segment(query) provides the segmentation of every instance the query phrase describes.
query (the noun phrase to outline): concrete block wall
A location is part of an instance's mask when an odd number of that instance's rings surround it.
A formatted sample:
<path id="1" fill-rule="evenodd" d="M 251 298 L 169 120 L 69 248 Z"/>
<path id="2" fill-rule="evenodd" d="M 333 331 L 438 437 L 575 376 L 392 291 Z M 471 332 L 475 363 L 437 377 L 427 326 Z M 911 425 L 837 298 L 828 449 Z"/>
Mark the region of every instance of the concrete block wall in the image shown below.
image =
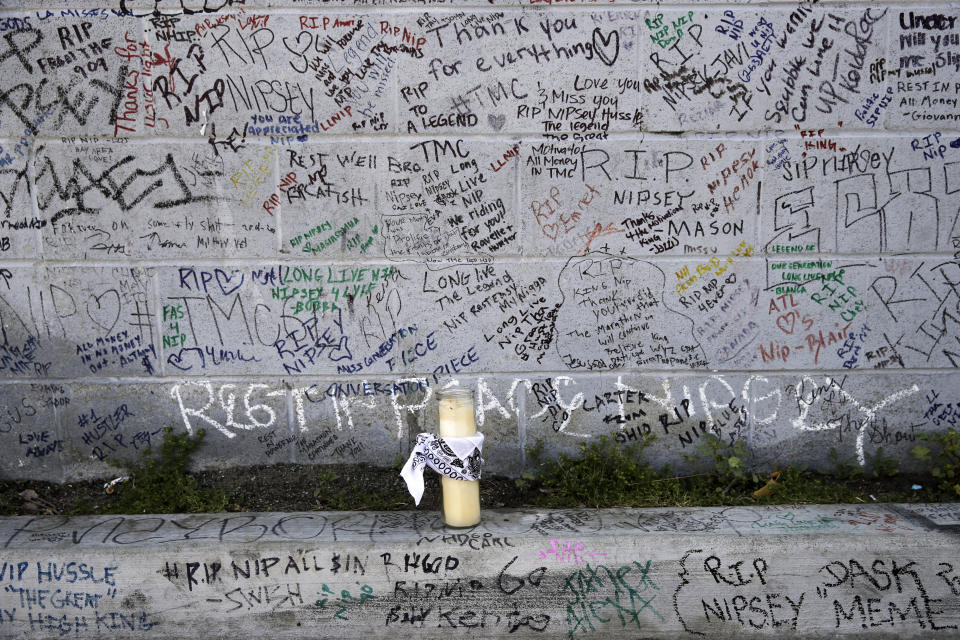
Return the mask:
<path id="1" fill-rule="evenodd" d="M 865 464 L 880 450 L 908 465 L 916 435 L 955 426 L 960 411 L 960 227 L 960 42 L 960 9 L 947 3 L 613 3 L 325 2 L 109 2 L 87 0 L 2 7 L 0 19 L 0 441 L 4 476 L 62 480 L 109 475 L 108 459 L 135 457 L 168 426 L 210 434 L 201 464 L 388 462 L 407 452 L 415 433 L 436 427 L 436 391 L 451 382 L 476 388 L 488 470 L 517 475 L 529 464 L 522 448 L 542 438 L 552 454 L 607 433 L 623 444 L 654 433 L 653 459 L 679 467 L 707 433 L 747 443 L 760 470 L 796 463 L 829 467 L 828 451 Z"/>

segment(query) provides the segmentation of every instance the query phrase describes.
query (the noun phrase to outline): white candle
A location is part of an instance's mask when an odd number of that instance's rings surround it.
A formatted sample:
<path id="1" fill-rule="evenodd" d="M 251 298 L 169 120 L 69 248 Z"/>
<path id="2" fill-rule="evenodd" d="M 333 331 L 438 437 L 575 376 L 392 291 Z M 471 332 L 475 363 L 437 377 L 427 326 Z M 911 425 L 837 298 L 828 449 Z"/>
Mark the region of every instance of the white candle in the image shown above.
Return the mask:
<path id="1" fill-rule="evenodd" d="M 453 527 L 468 527 L 480 523 L 479 481 L 466 481 L 442 477 L 443 520 L 446 525 Z M 473 396 L 469 390 L 456 388 L 441 393 L 439 403 L 439 433 L 442 438 L 470 437 L 476 435 L 474 416 Z"/>

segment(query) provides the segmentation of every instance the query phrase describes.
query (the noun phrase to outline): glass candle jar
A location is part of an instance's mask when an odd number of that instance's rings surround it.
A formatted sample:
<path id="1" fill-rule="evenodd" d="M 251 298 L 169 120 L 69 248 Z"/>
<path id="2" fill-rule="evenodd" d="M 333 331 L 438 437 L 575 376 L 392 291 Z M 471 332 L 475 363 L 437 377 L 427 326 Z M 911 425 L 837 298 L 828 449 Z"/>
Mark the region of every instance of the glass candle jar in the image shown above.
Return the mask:
<path id="1" fill-rule="evenodd" d="M 466 481 L 442 477 L 442 509 L 441 513 L 444 524 L 450 527 L 469 527 L 480 523 L 479 481 Z M 473 392 L 459 386 L 439 392 L 439 435 L 443 438 L 471 437 L 476 435 Z"/>

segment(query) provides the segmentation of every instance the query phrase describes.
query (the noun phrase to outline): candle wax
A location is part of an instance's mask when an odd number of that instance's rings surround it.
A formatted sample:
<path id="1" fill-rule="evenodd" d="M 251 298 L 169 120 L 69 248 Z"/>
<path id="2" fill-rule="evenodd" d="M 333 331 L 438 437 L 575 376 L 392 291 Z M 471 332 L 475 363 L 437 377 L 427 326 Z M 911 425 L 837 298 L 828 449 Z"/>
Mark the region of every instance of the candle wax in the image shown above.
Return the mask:
<path id="1" fill-rule="evenodd" d="M 453 527 L 468 527 L 480 523 L 479 481 L 466 481 L 441 477 L 444 523 Z M 469 437 L 476 435 L 473 404 L 471 401 L 454 398 L 445 398 L 440 401 L 439 418 L 439 435 L 444 438 Z"/>

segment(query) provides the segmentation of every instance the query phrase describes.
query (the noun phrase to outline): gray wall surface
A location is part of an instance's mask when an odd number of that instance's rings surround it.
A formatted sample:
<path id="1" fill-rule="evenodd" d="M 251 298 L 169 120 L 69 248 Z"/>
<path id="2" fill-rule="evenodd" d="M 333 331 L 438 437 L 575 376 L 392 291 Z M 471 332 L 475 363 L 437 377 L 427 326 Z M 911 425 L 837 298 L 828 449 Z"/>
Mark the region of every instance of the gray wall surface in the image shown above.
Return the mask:
<path id="1" fill-rule="evenodd" d="M 960 577 L 955 554 L 960 513 L 953 504 L 927 505 L 831 505 L 681 509 L 532 511 L 487 511 L 481 524 L 468 530 L 445 530 L 436 512 L 334 512 L 152 516 L 5 518 L 0 524 L 5 560 L 0 566 L 0 635 L 31 640 L 68 637 L 105 638 L 447 638 L 458 632 L 485 638 L 834 638 L 960 638 Z"/>
<path id="2" fill-rule="evenodd" d="M 756 468 L 771 470 L 791 463 L 830 467 L 828 451 L 865 465 L 879 450 L 908 464 L 917 434 L 953 427 L 960 415 L 960 126 L 960 8 L 946 4 L 697 3 L 680 8 L 649 3 L 288 2 L 38 1 L 27 7 L 3 3 L 0 30 L 0 467 L 5 476 L 62 480 L 109 475 L 107 460 L 135 457 L 167 427 L 209 433 L 201 464 L 392 462 L 421 430 L 436 429 L 436 391 L 453 382 L 476 388 L 488 470 L 516 475 L 529 464 L 523 448 L 542 438 L 551 454 L 608 433 L 623 444 L 654 433 L 653 460 L 679 467 L 707 433 L 748 443 Z"/>

